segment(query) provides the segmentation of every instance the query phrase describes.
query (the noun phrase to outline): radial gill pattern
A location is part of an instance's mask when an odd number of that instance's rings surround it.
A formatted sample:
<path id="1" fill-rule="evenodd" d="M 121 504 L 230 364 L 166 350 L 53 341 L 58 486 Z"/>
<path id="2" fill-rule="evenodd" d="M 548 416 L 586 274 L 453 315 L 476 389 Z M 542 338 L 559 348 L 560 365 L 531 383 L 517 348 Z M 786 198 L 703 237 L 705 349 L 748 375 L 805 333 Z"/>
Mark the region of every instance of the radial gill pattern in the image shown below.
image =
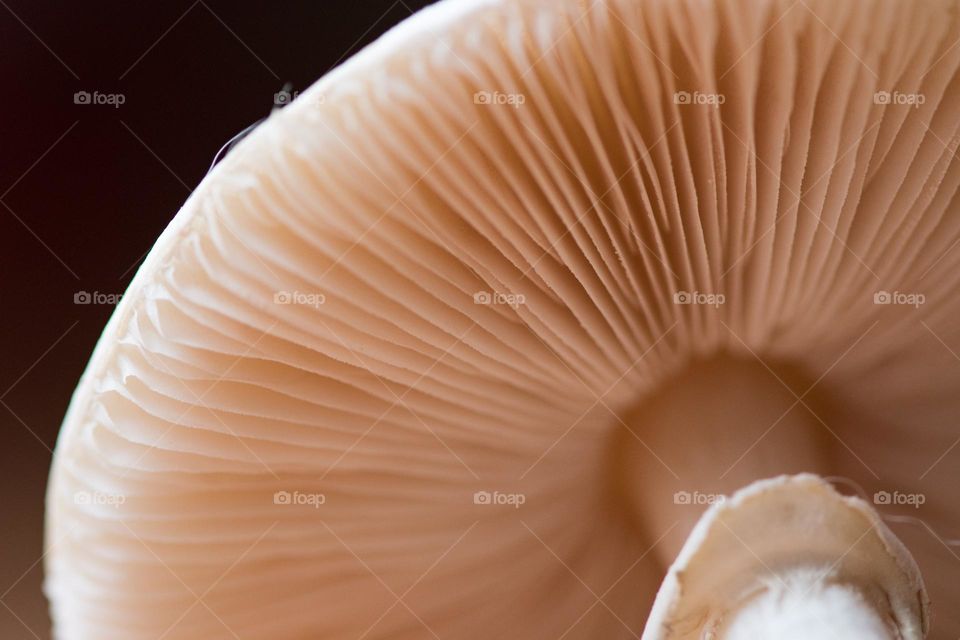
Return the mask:
<path id="1" fill-rule="evenodd" d="M 925 495 L 924 525 L 897 529 L 922 567 L 936 607 L 956 584 L 960 561 L 930 536 L 960 532 L 948 509 L 957 484 L 956 413 L 960 383 L 960 216 L 958 212 L 960 117 L 960 24 L 956 2 L 853 0 L 444 1 L 403 23 L 264 122 L 204 179 L 152 251 L 110 323 L 75 396 L 57 450 L 49 494 L 47 584 L 59 639 L 254 638 L 613 638 L 639 635 L 665 566 L 651 549 L 664 532 L 638 528 L 613 487 L 611 444 L 626 429 L 641 443 L 645 426 L 621 419 L 690 364 L 719 355 L 799 368 L 835 401 L 816 415 L 830 467 L 876 491 L 893 486 Z M 935 630 L 945 638 L 960 634 L 960 613 L 936 608 Z M 685 469 L 689 486 L 707 483 Z"/>

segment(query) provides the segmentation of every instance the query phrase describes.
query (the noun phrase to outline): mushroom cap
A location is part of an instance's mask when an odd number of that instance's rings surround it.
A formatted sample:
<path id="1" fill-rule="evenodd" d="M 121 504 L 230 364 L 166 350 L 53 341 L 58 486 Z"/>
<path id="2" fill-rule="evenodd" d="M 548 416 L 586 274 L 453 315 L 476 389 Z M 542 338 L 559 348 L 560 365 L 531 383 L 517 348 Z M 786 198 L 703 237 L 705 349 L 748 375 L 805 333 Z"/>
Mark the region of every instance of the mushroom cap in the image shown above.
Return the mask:
<path id="1" fill-rule="evenodd" d="M 958 560 L 937 536 L 954 530 L 960 295 L 957 143 L 960 139 L 960 23 L 954 1 L 702 0 L 445 0 L 413 17 L 328 75 L 246 137 L 199 185 L 144 262 L 102 336 L 68 411 L 55 455 L 48 496 L 46 584 L 58 638 L 319 637 L 614 637 L 640 633 L 664 569 L 648 553 L 657 536 L 640 536 L 611 487 L 610 446 L 626 414 L 696 359 L 720 352 L 803 367 L 826 398 L 816 418 L 832 444 L 824 454 L 834 469 L 874 490 L 924 495 L 921 526 L 900 532 L 920 564 L 933 600 L 952 600 Z M 934 626 L 944 637 L 960 635 L 960 610 L 941 610 Z"/>

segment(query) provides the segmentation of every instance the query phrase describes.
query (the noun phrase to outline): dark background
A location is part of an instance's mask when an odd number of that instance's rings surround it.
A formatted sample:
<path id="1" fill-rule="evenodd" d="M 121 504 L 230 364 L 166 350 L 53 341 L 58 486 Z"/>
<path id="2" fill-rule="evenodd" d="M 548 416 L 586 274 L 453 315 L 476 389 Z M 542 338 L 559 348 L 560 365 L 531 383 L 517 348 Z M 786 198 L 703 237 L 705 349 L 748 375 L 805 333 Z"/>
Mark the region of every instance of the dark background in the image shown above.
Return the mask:
<path id="1" fill-rule="evenodd" d="M 0 0 L 0 128 L 0 317 L 2 324 L 0 391 L 0 637 L 9 640 L 49 637 L 49 623 L 42 593 L 43 505 L 51 454 L 71 393 L 114 306 L 107 304 L 74 304 L 76 293 L 122 294 L 148 249 L 207 170 L 218 149 L 238 132 L 269 113 L 276 93 L 288 82 L 299 91 L 428 2 L 409 0 L 355 0 L 351 2 L 230 2 L 211 0 L 154 3 L 106 2 L 55 3 Z M 123 105 L 74 104 L 74 93 L 123 94 Z"/>

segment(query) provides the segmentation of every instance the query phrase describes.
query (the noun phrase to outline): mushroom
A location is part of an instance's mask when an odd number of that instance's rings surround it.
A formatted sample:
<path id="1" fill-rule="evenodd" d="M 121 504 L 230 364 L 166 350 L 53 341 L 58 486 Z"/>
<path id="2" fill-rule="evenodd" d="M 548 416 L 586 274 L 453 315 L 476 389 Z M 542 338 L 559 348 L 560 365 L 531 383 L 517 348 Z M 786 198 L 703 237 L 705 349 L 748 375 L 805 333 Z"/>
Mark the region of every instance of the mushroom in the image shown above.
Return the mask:
<path id="1" fill-rule="evenodd" d="M 679 571 L 699 571 L 731 542 L 716 525 L 737 519 L 745 548 L 765 558 L 764 536 L 805 522 L 810 527 L 773 550 L 809 558 L 812 537 L 836 552 L 860 523 L 872 524 L 836 583 L 780 555 L 769 574 L 813 587 L 818 598 L 779 610 L 775 584 L 747 604 L 739 582 L 725 593 L 729 638 L 821 611 L 842 628 L 881 628 L 892 610 L 903 637 L 916 637 L 926 623 L 925 606 L 897 598 L 923 592 L 905 551 L 865 505 L 838 498 L 809 476 L 752 486 L 756 480 L 803 472 L 844 477 L 878 495 L 878 512 L 917 518 L 895 528 L 921 569 L 933 603 L 952 601 L 960 565 L 944 535 L 956 530 L 959 249 L 957 143 L 960 139 L 960 22 L 954 1 L 720 0 L 445 0 L 405 21 L 257 126 L 207 175 L 154 246 L 107 326 L 72 401 L 57 446 L 48 493 L 46 587 L 57 638 L 588 638 L 638 635 L 668 571 L 650 626 L 701 601 Z M 960 635 L 960 612 L 941 606 L 930 629 L 941 638 Z M 783 510 L 792 501 L 820 515 L 791 520 Z M 872 597 L 892 595 L 883 611 Z M 702 511 L 728 493 L 731 502 Z"/>

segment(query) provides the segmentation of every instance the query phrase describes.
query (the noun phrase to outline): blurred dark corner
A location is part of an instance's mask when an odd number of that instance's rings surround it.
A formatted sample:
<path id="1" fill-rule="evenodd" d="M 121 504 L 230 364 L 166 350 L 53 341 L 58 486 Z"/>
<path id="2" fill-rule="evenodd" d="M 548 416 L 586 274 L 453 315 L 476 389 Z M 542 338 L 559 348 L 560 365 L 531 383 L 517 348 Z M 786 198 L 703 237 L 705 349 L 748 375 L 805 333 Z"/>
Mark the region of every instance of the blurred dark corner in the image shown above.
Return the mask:
<path id="1" fill-rule="evenodd" d="M 428 2 L 377 0 L 342 2 L 228 2 L 209 0 L 155 3 L 103 2 L 54 3 L 0 0 L 0 86 L 3 90 L 0 171 L 0 306 L 2 325 L 0 396 L 2 525 L 0 531 L 0 639 L 49 638 L 50 625 L 42 592 L 44 499 L 51 454 L 70 395 L 114 306 L 96 303 L 124 290 L 148 249 L 207 170 L 217 150 L 234 135 L 270 112 L 275 94 L 288 82 L 299 91 Z M 74 303 L 79 292 L 100 293 L 89 305 Z M 75 104 L 75 93 L 87 91 L 98 104 Z"/>

